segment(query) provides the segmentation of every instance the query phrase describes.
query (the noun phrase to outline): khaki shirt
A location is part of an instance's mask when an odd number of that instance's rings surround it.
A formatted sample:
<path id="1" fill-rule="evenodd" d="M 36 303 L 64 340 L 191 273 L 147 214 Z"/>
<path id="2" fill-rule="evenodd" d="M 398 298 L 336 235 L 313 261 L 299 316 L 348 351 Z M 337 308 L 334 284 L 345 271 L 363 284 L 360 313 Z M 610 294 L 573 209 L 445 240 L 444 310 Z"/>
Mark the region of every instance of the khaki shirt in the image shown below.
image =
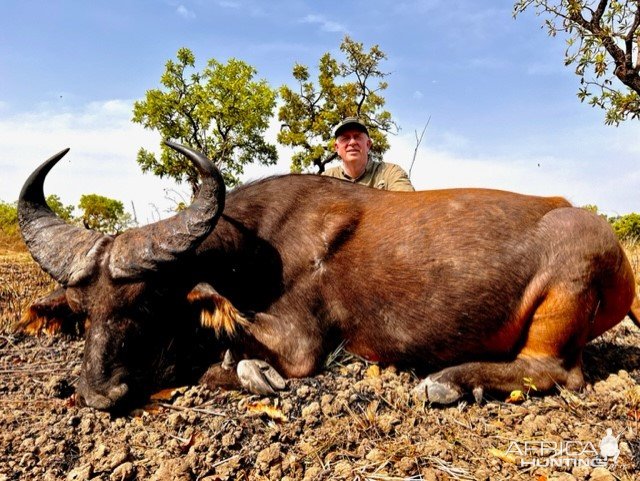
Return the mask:
<path id="1" fill-rule="evenodd" d="M 413 191 L 415 190 L 411 183 L 407 174 L 401 167 L 395 164 L 378 161 L 368 160 L 364 173 L 356 179 L 351 178 L 345 174 L 342 165 L 333 167 L 326 170 L 322 175 L 337 178 L 351 182 L 383 190 L 396 191 Z"/>

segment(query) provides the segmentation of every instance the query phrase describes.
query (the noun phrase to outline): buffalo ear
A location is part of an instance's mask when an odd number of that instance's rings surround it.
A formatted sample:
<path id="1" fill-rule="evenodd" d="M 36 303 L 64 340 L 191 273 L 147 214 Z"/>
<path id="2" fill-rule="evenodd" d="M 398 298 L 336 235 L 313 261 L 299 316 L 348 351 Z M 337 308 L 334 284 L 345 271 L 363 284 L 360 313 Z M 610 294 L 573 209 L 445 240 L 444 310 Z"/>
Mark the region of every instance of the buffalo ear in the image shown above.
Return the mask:
<path id="1" fill-rule="evenodd" d="M 73 312 L 67 300 L 64 288 L 58 288 L 44 297 L 39 299 L 29 306 L 18 323 L 14 327 L 15 332 L 22 332 L 29 335 L 38 335 L 43 333 L 49 335 L 59 334 L 83 335 L 86 328 L 84 315 Z"/>
<path id="2" fill-rule="evenodd" d="M 224 334 L 230 337 L 235 336 L 242 327 L 248 325 L 248 321 L 232 304 L 228 299 L 221 295 L 208 283 L 199 283 L 188 293 L 187 298 L 188 302 L 193 306 L 199 309 L 201 313 L 200 318 L 202 327 L 212 328 L 218 337 Z"/>

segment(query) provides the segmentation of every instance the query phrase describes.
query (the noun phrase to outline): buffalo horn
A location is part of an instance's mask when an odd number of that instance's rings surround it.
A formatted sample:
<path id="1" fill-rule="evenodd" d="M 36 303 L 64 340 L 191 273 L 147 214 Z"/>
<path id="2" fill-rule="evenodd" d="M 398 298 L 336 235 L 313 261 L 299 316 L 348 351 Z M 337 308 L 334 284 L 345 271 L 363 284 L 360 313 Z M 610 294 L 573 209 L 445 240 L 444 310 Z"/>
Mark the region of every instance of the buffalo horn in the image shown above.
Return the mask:
<path id="1" fill-rule="evenodd" d="M 212 162 L 203 155 L 189 148 L 170 142 L 164 142 L 170 147 L 186 156 L 197 168 L 202 178 L 202 185 L 198 194 L 191 206 L 168 219 L 128 231 L 115 238 L 104 234 L 68 224 L 53 213 L 46 203 L 43 191 L 43 185 L 47 174 L 70 149 L 65 149 L 48 159 L 33 172 L 23 186 L 18 203 L 18 220 L 23 238 L 31 254 L 41 267 L 63 286 L 73 286 L 91 274 L 105 252 L 107 246 L 113 242 L 108 267 L 113 278 L 136 278 L 147 272 L 157 270 L 160 266 L 173 262 L 179 255 L 196 247 L 213 228 L 224 207 L 225 188 L 222 176 Z"/>
<path id="2" fill-rule="evenodd" d="M 213 162 L 202 154 L 187 147 L 167 141 L 166 145 L 184 155 L 195 165 L 202 179 L 202 184 L 196 198 L 188 208 L 167 219 L 138 228 L 130 229 L 114 239 L 109 265 L 111 275 L 115 278 L 137 278 L 145 273 L 158 270 L 161 266 L 171 264 L 182 254 L 188 252 L 197 247 L 200 243 L 213 229 L 224 207 L 225 189 L 223 178 Z"/>
<path id="3" fill-rule="evenodd" d="M 41 267 L 63 286 L 78 284 L 93 271 L 96 261 L 100 258 L 105 247 L 112 239 L 104 234 L 68 224 L 51 211 L 45 200 L 43 189 L 45 177 L 51 169 L 70 149 L 65 149 L 48 159 L 35 170 L 24 184 L 18 202 L 18 220 L 23 238 L 31 254 Z"/>

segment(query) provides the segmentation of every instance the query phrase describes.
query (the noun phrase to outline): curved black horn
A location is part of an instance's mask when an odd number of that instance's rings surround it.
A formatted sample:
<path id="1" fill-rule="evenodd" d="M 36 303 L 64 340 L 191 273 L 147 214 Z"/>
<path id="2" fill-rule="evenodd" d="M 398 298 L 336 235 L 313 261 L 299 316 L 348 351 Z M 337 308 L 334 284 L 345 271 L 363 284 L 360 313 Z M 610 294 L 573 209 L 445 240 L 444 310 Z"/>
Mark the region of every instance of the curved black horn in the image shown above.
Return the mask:
<path id="1" fill-rule="evenodd" d="M 26 181 L 21 191 L 18 204 L 18 220 L 22 236 L 31 254 L 41 267 L 63 286 L 72 285 L 79 282 L 92 272 L 106 245 L 111 239 L 103 234 L 67 224 L 53 213 L 46 202 L 43 191 L 44 180 L 51 169 L 70 150 L 67 148 L 48 159 L 35 170 Z"/>
<path id="2" fill-rule="evenodd" d="M 129 230 L 117 237 L 114 241 L 109 264 L 111 275 L 115 278 L 127 278 L 138 277 L 147 272 L 156 270 L 160 267 L 176 260 L 181 254 L 193 250 L 212 231 L 224 207 L 225 187 L 222 176 L 212 161 L 202 154 L 190 148 L 166 141 L 166 145 L 187 157 L 197 168 L 202 178 L 202 185 L 195 200 L 189 207 L 170 218 L 138 228 Z"/>

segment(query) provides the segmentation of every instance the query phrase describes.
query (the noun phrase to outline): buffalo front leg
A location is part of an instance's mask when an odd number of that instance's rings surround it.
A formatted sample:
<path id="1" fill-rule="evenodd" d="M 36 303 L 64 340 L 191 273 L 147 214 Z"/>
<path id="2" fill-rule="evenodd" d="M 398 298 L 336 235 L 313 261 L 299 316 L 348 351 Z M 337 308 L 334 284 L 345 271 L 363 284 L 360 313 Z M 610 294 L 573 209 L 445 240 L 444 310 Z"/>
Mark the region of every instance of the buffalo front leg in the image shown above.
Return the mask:
<path id="1" fill-rule="evenodd" d="M 521 356 L 511 362 L 471 362 L 444 369 L 425 378 L 413 391 L 420 396 L 424 396 L 429 402 L 439 404 L 449 404 L 456 401 L 468 393 L 472 393 L 477 402 L 481 401 L 485 391 L 506 393 L 516 390 L 524 390 L 531 389 L 534 385 L 536 392 L 547 392 L 557 385 L 562 386 L 575 390 L 581 388 L 584 384 L 581 363 L 578 359 L 571 368 L 564 367 L 562 360 L 554 357 L 535 357 Z"/>
<path id="2" fill-rule="evenodd" d="M 230 351 L 228 349 L 225 354 L 223 362 L 210 367 L 200 379 L 200 383 L 207 385 L 211 389 L 220 387 L 227 389 L 244 389 L 254 394 L 263 395 L 274 395 L 276 392 L 285 388 L 285 381 L 275 369 L 265 361 L 253 359 L 246 359 L 236 363 Z"/>
<path id="3" fill-rule="evenodd" d="M 242 360 L 232 369 L 230 361 L 212 366 L 200 380 L 211 388 L 219 387 L 237 389 L 243 388 L 258 394 L 270 394 L 285 387 L 283 378 L 297 378 L 309 376 L 315 372 L 322 363 L 325 347 L 322 333 L 315 319 L 311 318 L 304 319 L 298 315 L 292 316 L 279 316 L 263 313 L 257 313 L 249 324 L 234 341 L 234 351 Z"/>

